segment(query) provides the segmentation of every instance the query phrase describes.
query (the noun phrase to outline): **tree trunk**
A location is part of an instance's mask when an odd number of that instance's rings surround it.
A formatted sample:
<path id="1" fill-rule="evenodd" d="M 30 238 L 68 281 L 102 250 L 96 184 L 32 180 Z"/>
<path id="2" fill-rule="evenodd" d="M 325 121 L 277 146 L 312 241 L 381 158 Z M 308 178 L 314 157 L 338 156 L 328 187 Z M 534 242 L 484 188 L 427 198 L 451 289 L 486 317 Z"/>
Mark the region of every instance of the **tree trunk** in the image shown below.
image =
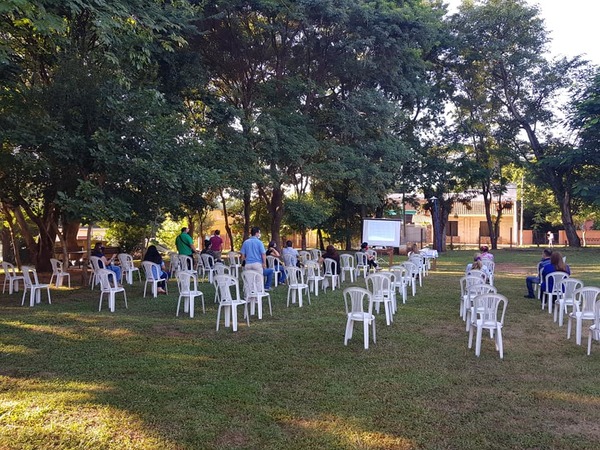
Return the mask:
<path id="1" fill-rule="evenodd" d="M 229 223 L 228 216 L 228 212 L 226 202 L 226 200 L 223 194 L 223 190 L 220 190 L 220 194 L 223 211 L 224 221 L 225 225 L 225 229 L 230 241 L 230 250 L 234 252 L 234 245 L 233 236 L 230 224 Z"/>
<path id="2" fill-rule="evenodd" d="M 251 213 L 250 215 L 251 207 L 251 194 L 249 190 L 245 190 L 243 196 L 243 215 L 244 219 L 243 240 L 249 239 L 250 234 L 250 221 Z"/>
<path id="3" fill-rule="evenodd" d="M 571 210 L 571 202 L 570 195 L 567 193 L 565 191 L 560 199 L 557 194 L 557 200 L 560 207 L 563 224 L 567 238 L 569 246 L 572 247 L 581 247 L 581 242 L 579 237 L 576 231 L 576 227 L 573 221 Z"/>

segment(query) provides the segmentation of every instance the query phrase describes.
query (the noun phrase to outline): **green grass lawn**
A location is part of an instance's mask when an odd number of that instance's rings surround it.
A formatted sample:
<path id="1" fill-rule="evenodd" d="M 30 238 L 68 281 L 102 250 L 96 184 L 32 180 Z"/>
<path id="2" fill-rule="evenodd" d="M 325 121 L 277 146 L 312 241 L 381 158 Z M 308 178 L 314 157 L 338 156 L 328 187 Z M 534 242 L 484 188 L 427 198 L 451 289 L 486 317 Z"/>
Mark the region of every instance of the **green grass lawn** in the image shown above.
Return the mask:
<path id="1" fill-rule="evenodd" d="M 341 291 L 322 293 L 302 308 L 285 306 L 286 287 L 272 290 L 273 316 L 266 314 L 261 322 L 254 318 L 248 328 L 242 320 L 237 334 L 223 327 L 217 332 L 213 288 L 203 283 L 207 309 L 205 316 L 197 304 L 195 319 L 175 315 L 178 289 L 172 281 L 169 296 L 142 299 L 142 285 L 127 286 L 129 310 L 118 299 L 116 312 L 98 311 L 98 292 L 83 288 L 52 290 L 52 306 L 20 307 L 20 295 L 0 295 L 0 449 L 409 449 L 416 448 L 433 449 L 598 449 L 600 440 L 600 345 L 596 342 L 590 357 L 586 356 L 587 331 L 581 348 L 566 339 L 566 325 L 560 329 L 536 301 L 524 299 L 526 274 L 533 274 L 541 249 L 495 251 L 497 289 L 509 299 L 504 334 L 505 358 L 500 361 L 491 340 L 485 338 L 480 359 L 467 346 L 467 334 L 459 314 L 459 278 L 474 252 L 458 251 L 442 255 L 416 295 L 400 306 L 392 325 L 387 328 L 383 314 L 378 316 L 377 343 L 364 351 L 360 325 L 346 348 L 343 344 L 345 317 Z M 589 285 L 600 286 L 600 249 L 565 250 L 573 275 Z"/>

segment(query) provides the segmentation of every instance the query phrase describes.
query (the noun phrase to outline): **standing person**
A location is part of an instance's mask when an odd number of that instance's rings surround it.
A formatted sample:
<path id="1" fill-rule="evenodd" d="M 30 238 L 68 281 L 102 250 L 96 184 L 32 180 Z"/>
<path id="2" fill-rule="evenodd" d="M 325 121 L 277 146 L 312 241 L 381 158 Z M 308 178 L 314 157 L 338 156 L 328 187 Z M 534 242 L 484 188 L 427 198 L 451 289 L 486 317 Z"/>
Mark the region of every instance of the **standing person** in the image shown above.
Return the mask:
<path id="1" fill-rule="evenodd" d="M 554 233 L 553 235 L 552 231 L 548 231 L 547 234 L 547 239 L 549 247 L 551 248 L 553 247 Z"/>
<path id="2" fill-rule="evenodd" d="M 220 236 L 220 230 L 216 229 L 210 239 L 211 249 L 214 253 L 215 262 L 216 261 L 221 261 L 222 252 L 223 244 L 223 240 Z"/>
<path id="3" fill-rule="evenodd" d="M 287 266 L 291 266 L 300 267 L 299 258 L 299 254 L 297 250 L 293 248 L 293 244 L 291 240 L 286 240 L 286 246 L 281 252 L 284 263 Z"/>
<path id="4" fill-rule="evenodd" d="M 377 271 L 379 270 L 378 264 L 373 256 L 366 251 L 370 248 L 369 247 L 367 242 L 363 242 L 361 245 L 360 252 L 364 253 L 367 253 L 367 259 L 367 263 L 369 267 L 369 271 L 372 268 Z"/>
<path id="5" fill-rule="evenodd" d="M 176 244 L 177 250 L 180 255 L 188 256 L 193 259 L 193 255 L 198 252 L 197 251 L 193 243 L 193 239 L 189 234 L 189 228 L 184 226 L 181 230 L 181 234 L 177 236 L 176 240 Z M 187 270 L 192 270 L 192 267 L 188 267 Z"/>
<path id="6" fill-rule="evenodd" d="M 523 297 L 532 299 L 535 298 L 533 288 L 533 284 L 541 284 L 540 274 L 545 267 L 551 263 L 550 259 L 553 252 L 548 248 L 543 250 L 542 254 L 542 258 L 537 266 L 537 276 L 530 276 L 526 277 L 526 283 L 528 294 Z"/>
<path id="7" fill-rule="evenodd" d="M 244 241 L 240 250 L 242 260 L 245 270 L 253 270 L 261 273 L 266 277 L 265 290 L 270 291 L 274 272 L 274 269 L 267 268 L 266 259 L 266 252 L 263 244 L 260 240 L 261 233 L 259 227 L 251 227 L 251 237 Z"/>
<path id="8" fill-rule="evenodd" d="M 154 266 L 153 269 L 153 276 L 161 280 L 158 284 L 158 292 L 166 294 L 165 286 L 166 280 L 168 280 L 170 276 L 169 272 L 166 270 L 164 261 L 163 260 L 155 245 L 150 245 L 147 250 L 143 260 L 152 262 L 159 265 L 161 269 L 161 274 L 154 273 Z"/>

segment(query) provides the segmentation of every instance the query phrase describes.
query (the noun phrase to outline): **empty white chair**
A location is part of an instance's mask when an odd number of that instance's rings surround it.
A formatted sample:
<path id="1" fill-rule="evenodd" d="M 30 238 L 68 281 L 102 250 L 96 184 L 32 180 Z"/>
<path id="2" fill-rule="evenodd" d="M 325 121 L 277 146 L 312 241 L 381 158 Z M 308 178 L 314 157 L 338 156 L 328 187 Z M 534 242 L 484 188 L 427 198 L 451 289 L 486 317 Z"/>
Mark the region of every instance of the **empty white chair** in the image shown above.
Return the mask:
<path id="1" fill-rule="evenodd" d="M 495 287 L 485 283 L 480 283 L 471 285 L 467 289 L 467 298 L 465 304 L 466 311 L 465 312 L 465 318 L 466 324 L 465 331 L 468 332 L 473 323 L 476 319 L 478 317 L 475 304 L 474 303 L 474 298 L 479 295 L 490 293 L 498 293 Z"/>
<path id="2" fill-rule="evenodd" d="M 233 331 L 237 331 L 238 326 L 237 311 L 237 307 L 243 305 L 244 307 L 244 316 L 246 320 L 249 327 L 249 316 L 247 306 L 247 302 L 240 297 L 238 279 L 230 275 L 215 275 L 214 280 L 217 289 L 219 289 L 219 302 L 217 316 L 216 330 L 219 330 L 221 311 L 224 310 L 224 326 L 227 327 L 231 326 Z"/>
<path id="3" fill-rule="evenodd" d="M 574 278 L 567 278 L 562 280 L 562 285 L 559 290 L 559 296 L 557 301 L 555 301 L 554 312 L 554 321 L 558 322 L 559 326 L 563 326 L 563 319 L 565 314 L 569 315 L 569 309 L 573 310 L 575 302 L 575 291 L 583 287 L 584 285 L 582 281 Z"/>
<path id="4" fill-rule="evenodd" d="M 354 259 L 352 255 L 346 254 L 340 254 L 340 261 L 341 283 L 345 282 L 346 273 L 348 273 L 350 278 L 350 282 L 354 282 L 355 267 L 354 266 Z"/>
<path id="5" fill-rule="evenodd" d="M 178 271 L 181 270 L 181 266 L 179 258 L 179 254 L 175 252 L 169 252 L 168 254 L 169 264 L 169 268 L 170 276 L 172 277 L 176 277 Z"/>
<path id="6" fill-rule="evenodd" d="M 311 259 L 315 261 L 319 261 L 322 255 L 322 251 L 319 249 L 311 249 L 310 251 L 311 255 Z"/>
<path id="7" fill-rule="evenodd" d="M 467 308 L 471 306 L 470 300 L 468 294 L 468 290 L 470 286 L 474 285 L 483 284 L 482 278 L 478 276 L 469 275 L 461 278 L 460 281 L 460 288 L 461 292 L 459 313 L 462 319 L 466 321 L 467 313 Z"/>
<path id="8" fill-rule="evenodd" d="M 369 272 L 369 267 L 368 263 L 367 254 L 363 252 L 357 252 L 355 253 L 356 263 L 356 277 L 360 276 L 361 270 L 363 273 L 365 278 L 366 278 Z"/>
<path id="9" fill-rule="evenodd" d="M 22 270 L 24 282 L 24 288 L 21 306 L 23 306 L 28 291 L 29 291 L 30 301 L 30 307 L 33 307 L 37 303 L 41 303 L 41 292 L 46 289 L 49 304 L 51 304 L 51 300 L 49 284 L 40 284 L 35 267 L 26 266 L 22 266 Z"/>
<path id="10" fill-rule="evenodd" d="M 18 274 L 13 264 L 3 261 L 2 266 L 4 271 L 5 279 L 4 277 L 3 290 L 2 292 L 4 295 L 7 283 L 9 287 L 9 294 L 19 291 L 19 281 L 24 281 L 24 276 Z"/>
<path id="11" fill-rule="evenodd" d="M 70 274 L 63 270 L 63 265 L 61 261 L 55 258 L 51 258 L 50 261 L 52 268 L 52 274 L 49 282 L 50 286 L 56 276 L 55 285 L 57 288 L 61 286 L 63 282 L 63 278 L 67 279 L 69 288 L 71 287 L 70 278 Z"/>
<path id="12" fill-rule="evenodd" d="M 192 272 L 194 271 L 194 267 L 196 267 L 195 262 L 193 257 L 188 255 L 179 255 L 179 253 L 176 257 L 177 263 L 177 267 L 176 271 L 181 271 Z"/>
<path id="13" fill-rule="evenodd" d="M 372 312 L 373 304 L 371 294 L 368 290 L 358 287 L 350 287 L 343 290 L 347 318 L 344 341 L 345 346 L 352 337 L 354 324 L 356 322 L 363 322 L 364 349 L 369 349 L 369 327 L 372 326 L 373 330 L 373 342 L 376 343 L 376 324 L 375 317 Z"/>
<path id="14" fill-rule="evenodd" d="M 544 309 L 547 301 L 548 307 L 548 312 L 550 315 L 553 311 L 553 302 L 556 298 L 557 301 L 562 293 L 562 281 L 568 278 L 570 276 L 566 272 L 556 271 L 546 275 L 544 289 L 542 293 L 542 310 Z"/>
<path id="15" fill-rule="evenodd" d="M 195 303 L 195 298 L 198 297 L 201 299 L 203 313 L 205 313 L 205 306 L 203 293 L 198 290 L 196 273 L 191 271 L 184 271 L 180 270 L 177 274 L 177 281 L 179 293 L 176 314 L 178 317 L 182 298 L 184 302 L 183 309 L 184 313 L 189 313 L 191 319 L 194 317 Z"/>
<path id="16" fill-rule="evenodd" d="M 205 253 L 200 255 L 204 272 L 204 274 L 208 274 L 208 281 L 209 283 L 213 283 L 213 278 L 215 273 L 215 269 L 214 268 L 215 264 L 214 257 L 208 254 Z"/>
<path id="17" fill-rule="evenodd" d="M 572 321 L 575 321 L 576 327 L 576 344 L 581 346 L 582 327 L 583 321 L 593 321 L 595 318 L 595 313 L 594 308 L 600 294 L 600 288 L 596 287 L 583 287 L 575 291 L 575 302 L 573 311 L 568 314 L 567 335 L 567 339 L 570 338 L 572 326 Z"/>
<path id="18" fill-rule="evenodd" d="M 258 320 L 262 319 L 262 314 L 263 298 L 266 298 L 268 302 L 270 315 L 272 316 L 272 307 L 270 294 L 264 290 L 264 276 L 259 272 L 251 270 L 247 270 L 242 272 L 244 296 L 245 301 L 250 305 L 250 315 L 254 315 L 257 308 L 258 312 Z"/>
<path id="19" fill-rule="evenodd" d="M 97 277 L 98 270 L 102 268 L 101 265 L 102 264 L 99 257 L 94 256 L 90 256 L 90 260 L 89 262 L 91 266 L 92 270 L 92 276 L 90 277 L 90 281 L 91 289 L 93 290 L 95 286 L 96 285 L 100 283 L 98 276 Z"/>
<path id="20" fill-rule="evenodd" d="M 412 292 L 412 296 L 416 296 L 416 281 L 419 275 L 419 270 L 416 264 L 409 261 L 405 261 L 399 264 L 407 270 L 407 282 L 411 287 Z"/>
<path id="21" fill-rule="evenodd" d="M 400 292 L 402 296 L 402 303 L 405 304 L 407 296 L 407 286 L 409 283 L 408 277 L 409 277 L 406 267 L 397 265 L 395 266 L 391 266 L 390 269 L 395 276 L 393 282 L 392 289 L 396 290 Z"/>
<path id="22" fill-rule="evenodd" d="M 119 293 L 123 293 L 124 300 L 126 309 L 128 307 L 126 293 L 123 287 L 118 285 L 114 272 L 107 269 L 99 269 L 96 275 L 98 278 L 100 286 L 100 290 L 99 311 L 101 311 L 103 296 L 107 294 L 108 307 L 111 312 L 115 312 L 116 294 Z"/>
<path id="23" fill-rule="evenodd" d="M 494 285 L 494 284 L 495 262 L 491 260 L 486 258 L 481 260 L 482 267 L 485 267 L 485 269 L 488 273 L 489 280 L 489 284 Z"/>
<path id="24" fill-rule="evenodd" d="M 160 278 L 162 271 L 161 266 L 157 264 L 150 261 L 142 261 L 142 267 L 144 271 L 145 277 L 144 290 L 143 297 L 147 296 L 146 295 L 147 287 L 148 283 L 152 285 L 152 294 L 155 299 L 158 295 L 158 285 L 161 281 L 165 281 Z M 168 283 L 165 282 L 165 291 L 169 292 L 168 291 Z"/>
<path id="25" fill-rule="evenodd" d="M 241 255 L 239 252 L 231 251 L 227 253 L 227 258 L 229 265 L 229 271 L 232 276 L 239 278 L 239 273 L 241 266 Z"/>
<path id="26" fill-rule="evenodd" d="M 371 293 L 371 300 L 375 305 L 376 311 L 379 312 L 380 305 L 383 304 L 386 320 L 386 324 L 389 326 L 393 320 L 393 298 L 391 290 L 391 282 L 390 278 L 380 273 L 374 273 L 368 275 L 365 281 L 367 290 Z"/>
<path id="27" fill-rule="evenodd" d="M 591 351 L 592 340 L 600 341 L 600 301 L 596 301 L 594 305 L 594 320 L 593 324 L 589 327 L 588 344 L 587 353 L 588 357 L 590 355 Z"/>
<path id="28" fill-rule="evenodd" d="M 473 300 L 474 308 L 477 315 L 471 323 L 469 332 L 468 349 L 472 348 L 473 333 L 476 332 L 476 338 L 475 355 L 480 357 L 483 330 L 489 330 L 491 335 L 495 341 L 496 349 L 499 353 L 500 358 L 503 359 L 503 346 L 502 331 L 506 309 L 508 301 L 506 297 L 500 294 L 494 293 L 489 293 L 476 296 Z M 502 308 L 500 315 L 499 312 L 500 308 Z"/>
<path id="29" fill-rule="evenodd" d="M 298 303 L 299 307 L 302 307 L 302 296 L 304 291 L 306 291 L 307 297 L 310 305 L 310 293 L 309 289 L 308 284 L 304 282 L 304 274 L 302 270 L 296 267 L 291 266 L 285 268 L 287 276 L 288 287 L 287 300 L 287 306 L 289 307 L 290 303 L 296 303 L 296 294 L 298 297 Z"/>
<path id="30" fill-rule="evenodd" d="M 306 272 L 306 281 L 309 286 L 310 291 L 312 286 L 312 291 L 317 297 L 319 293 L 319 284 L 321 284 L 322 289 L 325 278 L 321 273 L 321 267 L 316 261 L 310 260 L 305 262 L 304 268 Z"/>
<path id="31" fill-rule="evenodd" d="M 134 265 L 134 261 L 132 256 L 126 253 L 119 253 L 118 257 L 122 271 L 122 279 L 126 280 L 129 285 L 133 284 L 133 273 L 137 272 L 139 280 L 141 282 L 141 274 L 139 269 Z M 123 281 L 121 279 L 121 284 Z"/>
<path id="32" fill-rule="evenodd" d="M 465 275 L 470 276 L 478 276 L 481 280 L 482 284 L 483 283 L 489 284 L 490 279 L 487 272 L 482 270 L 476 269 L 471 269 L 466 272 Z"/>
<path id="33" fill-rule="evenodd" d="M 308 251 L 304 250 L 300 250 L 299 252 L 298 250 L 298 260 L 299 260 L 301 264 L 303 264 L 307 261 L 312 259 L 312 254 Z"/>
<path id="34" fill-rule="evenodd" d="M 323 261 L 325 267 L 323 275 L 324 279 L 323 286 L 324 290 L 326 290 L 327 286 L 331 286 L 333 292 L 339 283 L 339 276 L 337 272 L 337 262 L 333 259 L 329 258 L 325 258 Z"/>

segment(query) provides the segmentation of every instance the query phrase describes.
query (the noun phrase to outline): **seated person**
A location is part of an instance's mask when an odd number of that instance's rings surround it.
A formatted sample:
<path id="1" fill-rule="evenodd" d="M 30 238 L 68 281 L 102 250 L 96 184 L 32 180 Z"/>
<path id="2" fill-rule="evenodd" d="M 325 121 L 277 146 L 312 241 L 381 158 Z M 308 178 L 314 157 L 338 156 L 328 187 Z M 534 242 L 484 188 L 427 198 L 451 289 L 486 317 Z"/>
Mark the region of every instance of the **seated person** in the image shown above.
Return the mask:
<path id="1" fill-rule="evenodd" d="M 479 261 L 477 260 L 481 261 L 481 253 L 476 253 L 474 256 L 473 260 L 474 262 L 467 264 L 465 271 L 465 273 L 471 272 L 469 271 L 473 269 L 473 267 L 475 261 Z M 481 263 L 480 265 L 482 265 Z M 480 268 L 479 270 L 481 270 Z"/>
<path id="2" fill-rule="evenodd" d="M 417 244 L 413 242 L 412 247 L 411 245 L 407 254 L 408 257 L 412 256 L 414 254 L 420 254 L 420 252 Z"/>
<path id="3" fill-rule="evenodd" d="M 364 253 L 367 253 L 367 262 L 368 266 L 369 266 L 369 270 L 372 268 L 377 271 L 380 270 L 376 261 L 373 255 L 369 254 L 368 255 L 367 251 L 369 247 L 367 242 L 363 242 L 361 245 L 360 252 Z"/>
<path id="4" fill-rule="evenodd" d="M 486 245 L 484 245 L 480 247 L 480 256 L 482 260 L 489 260 L 493 262 L 494 260 L 494 255 L 490 253 L 489 252 L 489 247 Z"/>
<path id="5" fill-rule="evenodd" d="M 298 267 L 302 267 L 299 261 L 299 254 L 297 250 L 293 248 L 293 244 L 291 240 L 286 241 L 286 246 L 281 252 L 284 263 L 289 262 L 289 265 Z"/>
<path id="6" fill-rule="evenodd" d="M 121 268 L 113 264 L 114 255 L 109 261 L 105 256 L 104 251 L 105 247 L 103 246 L 101 242 L 97 242 L 92 250 L 91 255 L 99 258 L 99 268 L 105 268 L 112 271 L 115 274 L 117 283 L 120 284 L 121 280 L 122 273 Z"/>
<path id="7" fill-rule="evenodd" d="M 550 264 L 550 260 L 552 253 L 551 249 L 548 248 L 543 250 L 542 257 L 540 261 L 537 266 L 537 276 L 530 276 L 526 277 L 526 284 L 528 293 L 523 297 L 532 299 L 536 297 L 534 295 L 533 284 L 542 284 L 539 275 L 540 273 L 546 265 Z"/>
<path id="8" fill-rule="evenodd" d="M 324 260 L 327 258 L 334 260 L 336 263 L 336 274 L 340 274 L 341 272 L 340 259 L 339 255 L 337 251 L 333 245 L 328 245 L 325 252 L 324 252 L 319 260 L 319 264 L 324 264 Z M 325 269 L 325 266 L 322 267 Z"/>
<path id="9" fill-rule="evenodd" d="M 161 280 L 158 284 L 158 293 L 166 293 L 165 286 L 166 280 L 168 280 L 170 276 L 170 272 L 166 271 L 165 264 L 162 258 L 155 245 L 150 245 L 147 250 L 143 260 L 152 262 L 159 265 L 161 268 L 161 273 L 159 274 L 154 272 L 154 267 L 153 270 L 153 276 Z"/>
<path id="10" fill-rule="evenodd" d="M 281 255 L 277 249 L 277 245 L 275 241 L 270 241 L 267 248 L 266 252 L 266 256 L 272 256 L 276 258 L 280 262 L 278 270 L 279 270 L 279 275 L 278 284 L 285 284 L 286 280 L 286 274 L 284 269 L 282 266 L 284 265 L 281 259 Z"/>
<path id="11" fill-rule="evenodd" d="M 546 291 L 546 276 L 551 273 L 560 271 L 561 272 L 565 272 L 570 275 L 570 267 L 563 262 L 562 255 L 558 251 L 553 251 L 550 257 L 550 264 L 547 264 L 543 267 L 541 275 L 541 288 L 542 292 Z M 553 281 L 552 277 L 549 281 L 548 291 L 551 291 L 553 288 Z"/>
<path id="12" fill-rule="evenodd" d="M 205 254 L 209 255 L 213 257 L 213 261 L 215 262 L 217 261 L 216 256 L 216 255 L 212 249 L 211 241 L 207 239 L 205 239 L 204 243 L 204 247 L 200 254 Z"/>

